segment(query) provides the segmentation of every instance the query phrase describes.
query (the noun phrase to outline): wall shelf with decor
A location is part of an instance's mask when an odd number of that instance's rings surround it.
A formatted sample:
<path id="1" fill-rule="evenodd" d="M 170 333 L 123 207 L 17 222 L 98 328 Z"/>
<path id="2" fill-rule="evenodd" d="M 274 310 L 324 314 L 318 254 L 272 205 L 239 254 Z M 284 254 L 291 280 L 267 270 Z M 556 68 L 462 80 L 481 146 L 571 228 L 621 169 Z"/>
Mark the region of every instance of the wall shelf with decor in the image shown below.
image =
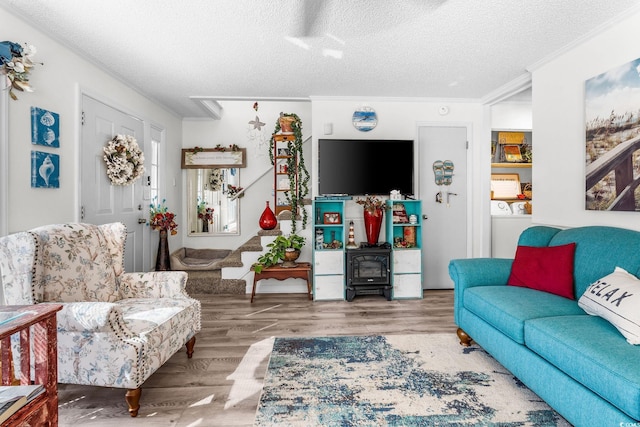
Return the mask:
<path id="1" fill-rule="evenodd" d="M 386 200 L 388 209 L 385 218 L 385 225 L 386 241 L 392 246 L 392 280 L 393 286 L 392 299 L 422 298 L 423 293 L 422 284 L 422 203 L 418 200 Z"/>
<path id="2" fill-rule="evenodd" d="M 516 169 L 525 168 L 530 168 L 532 167 L 532 163 L 491 163 L 491 167 L 496 169 L 511 168 L 518 168 Z"/>
<path id="3" fill-rule="evenodd" d="M 273 147 L 274 169 L 274 210 L 276 215 L 286 210 L 292 209 L 288 196 L 291 190 L 291 179 L 294 180 L 293 184 L 296 194 L 298 185 L 297 166 L 297 158 L 292 157 L 290 151 L 289 144 L 295 140 L 295 135 L 279 134 L 273 134 L 274 143 Z"/>
<path id="4" fill-rule="evenodd" d="M 323 199 L 314 199 L 313 204 L 313 276 L 314 300 L 345 300 L 345 247 L 348 227 L 345 223 L 345 200 Z"/>
<path id="5" fill-rule="evenodd" d="M 531 225 L 531 215 L 527 213 L 524 204 L 529 203 L 529 209 L 533 208 L 531 187 L 532 179 L 532 130 L 493 129 L 491 135 L 492 150 L 491 165 L 491 189 L 500 191 L 492 191 L 491 208 L 491 256 L 508 258 L 514 255 L 520 233 Z M 515 157 L 511 156 L 510 161 L 506 161 L 506 157 L 503 152 L 503 146 L 517 146 Z M 517 186 L 509 192 L 508 187 L 510 183 L 506 181 L 510 176 L 514 177 L 511 185 Z M 521 157 L 517 156 L 519 150 Z M 499 194 L 503 191 L 508 193 Z M 523 198 L 525 193 L 528 197 Z"/>
<path id="6" fill-rule="evenodd" d="M 507 130 L 493 129 L 491 135 L 492 154 L 491 156 L 492 188 L 494 184 L 494 176 L 503 175 L 517 175 L 519 183 L 523 188 L 528 184 L 531 191 L 532 173 L 532 132 L 529 130 Z M 523 190 L 519 189 L 514 195 L 507 197 L 493 197 L 494 192 L 492 190 L 492 200 L 499 200 L 513 202 L 530 200 L 530 198 L 518 198 L 518 194 L 522 194 Z M 504 152 L 505 147 L 510 147 L 514 149 L 510 154 Z"/>

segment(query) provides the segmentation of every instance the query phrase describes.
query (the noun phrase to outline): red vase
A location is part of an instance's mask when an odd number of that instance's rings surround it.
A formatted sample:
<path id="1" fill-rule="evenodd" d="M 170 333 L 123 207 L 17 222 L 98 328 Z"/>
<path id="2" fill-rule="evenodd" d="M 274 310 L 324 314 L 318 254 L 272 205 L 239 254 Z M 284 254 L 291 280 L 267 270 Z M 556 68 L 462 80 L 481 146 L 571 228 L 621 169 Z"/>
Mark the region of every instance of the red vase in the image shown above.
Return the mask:
<path id="1" fill-rule="evenodd" d="M 377 244 L 382 223 L 384 213 L 384 209 L 377 209 L 372 213 L 365 209 L 364 212 L 364 220 L 365 228 L 367 239 L 367 243 L 371 245 Z"/>
<path id="2" fill-rule="evenodd" d="M 259 226 L 264 230 L 270 230 L 275 228 L 277 224 L 277 220 L 275 215 L 273 211 L 269 208 L 269 201 L 266 202 L 266 207 L 261 216 L 259 222 Z"/>

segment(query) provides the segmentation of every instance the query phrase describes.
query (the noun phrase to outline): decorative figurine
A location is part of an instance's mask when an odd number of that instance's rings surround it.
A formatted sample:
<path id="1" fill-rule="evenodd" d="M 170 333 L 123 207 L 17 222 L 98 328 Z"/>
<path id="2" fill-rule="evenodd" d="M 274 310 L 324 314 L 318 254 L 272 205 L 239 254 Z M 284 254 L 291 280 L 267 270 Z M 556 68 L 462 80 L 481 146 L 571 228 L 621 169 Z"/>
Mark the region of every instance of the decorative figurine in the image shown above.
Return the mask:
<path id="1" fill-rule="evenodd" d="M 349 225 L 348 240 L 346 247 L 346 248 L 351 249 L 359 248 L 355 241 L 355 238 L 354 225 L 353 221 L 350 221 Z"/>

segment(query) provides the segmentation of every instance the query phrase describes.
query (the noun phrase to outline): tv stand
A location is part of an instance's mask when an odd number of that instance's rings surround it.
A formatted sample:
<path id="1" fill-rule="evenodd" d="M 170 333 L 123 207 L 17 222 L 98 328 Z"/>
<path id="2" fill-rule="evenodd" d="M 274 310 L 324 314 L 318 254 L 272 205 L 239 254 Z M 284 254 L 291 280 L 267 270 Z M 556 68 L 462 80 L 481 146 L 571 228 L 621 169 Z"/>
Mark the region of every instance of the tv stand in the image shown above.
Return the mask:
<path id="1" fill-rule="evenodd" d="M 313 208 L 313 300 L 318 301 L 345 300 L 352 301 L 357 295 L 379 295 L 391 300 L 408 299 L 419 299 L 423 298 L 422 267 L 422 242 L 421 231 L 422 219 L 421 202 L 417 200 L 386 200 L 388 210 L 385 214 L 385 232 L 383 240 L 370 247 L 365 243 L 356 248 L 348 247 L 348 228 L 351 220 L 346 209 L 346 204 L 351 203 L 339 196 L 325 196 L 314 197 Z M 387 264 L 386 277 L 380 282 L 380 274 L 372 276 L 371 281 L 354 282 L 347 277 L 348 271 L 347 254 L 360 251 L 384 251 L 389 257 Z M 407 218 L 394 222 L 393 207 L 397 204 L 402 204 Z M 325 214 L 329 214 L 325 222 Z"/>

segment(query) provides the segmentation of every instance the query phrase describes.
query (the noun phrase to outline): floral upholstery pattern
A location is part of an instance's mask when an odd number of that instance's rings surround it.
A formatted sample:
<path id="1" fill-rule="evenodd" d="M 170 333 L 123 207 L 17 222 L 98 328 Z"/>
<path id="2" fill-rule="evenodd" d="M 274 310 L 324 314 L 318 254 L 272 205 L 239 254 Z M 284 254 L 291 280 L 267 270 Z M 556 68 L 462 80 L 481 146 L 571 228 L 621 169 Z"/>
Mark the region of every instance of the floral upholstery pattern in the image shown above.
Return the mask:
<path id="1" fill-rule="evenodd" d="M 40 227 L 30 231 L 37 235 L 40 246 L 36 266 L 35 286 L 38 302 L 69 302 L 92 301 L 114 302 L 119 299 L 115 271 L 113 267 L 114 261 L 107 245 L 107 241 L 97 225 L 87 224 L 63 224 Z"/>
<path id="2" fill-rule="evenodd" d="M 0 281 L 2 285 L 1 289 L 2 295 L 1 305 L 27 305 L 34 304 L 35 300 L 33 285 L 33 275 L 37 250 L 37 241 L 33 235 L 27 232 L 20 232 L 0 239 Z"/>
<path id="3" fill-rule="evenodd" d="M 50 225 L 0 238 L 0 270 L 5 304 L 62 303 L 64 308 L 57 314 L 58 327 L 58 379 L 60 383 L 93 385 L 132 389 L 137 388 L 201 329 L 200 302 L 189 297 L 185 290 L 187 276 L 185 272 L 171 271 L 140 273 L 125 273 L 123 260 L 126 229 L 121 222 L 103 225 L 81 224 Z"/>

